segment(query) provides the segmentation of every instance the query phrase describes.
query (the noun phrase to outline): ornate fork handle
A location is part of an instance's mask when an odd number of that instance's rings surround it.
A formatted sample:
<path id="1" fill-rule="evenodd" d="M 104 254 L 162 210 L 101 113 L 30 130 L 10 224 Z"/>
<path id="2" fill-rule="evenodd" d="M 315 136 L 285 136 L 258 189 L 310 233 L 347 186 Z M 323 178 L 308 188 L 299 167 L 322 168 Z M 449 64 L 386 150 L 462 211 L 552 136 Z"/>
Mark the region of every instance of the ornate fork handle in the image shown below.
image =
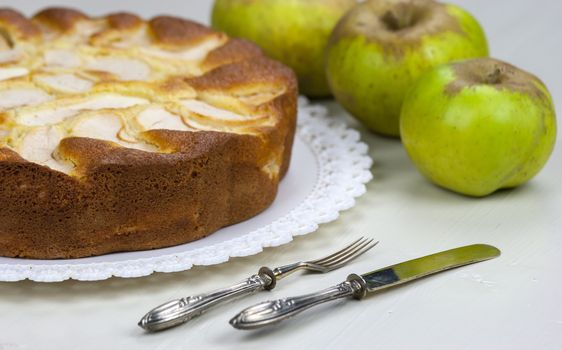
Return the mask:
<path id="1" fill-rule="evenodd" d="M 252 276 L 247 279 L 229 287 L 216 290 L 211 292 L 183 298 L 170 301 L 157 307 L 146 314 L 139 323 L 139 326 L 150 331 L 156 331 L 166 329 L 186 322 L 195 317 L 200 315 L 209 309 L 215 306 L 258 291 L 272 288 L 272 278 L 273 274 L 270 270 L 264 273 L 262 268 L 258 274 Z"/>
<path id="2" fill-rule="evenodd" d="M 363 290 L 362 284 L 356 280 L 348 280 L 337 285 L 315 293 L 300 296 L 281 299 L 273 301 L 266 301 L 246 309 L 230 320 L 230 324 L 234 327 L 240 329 L 252 329 L 282 321 L 316 305 L 341 298 L 356 296 L 354 297 L 361 297 Z"/>

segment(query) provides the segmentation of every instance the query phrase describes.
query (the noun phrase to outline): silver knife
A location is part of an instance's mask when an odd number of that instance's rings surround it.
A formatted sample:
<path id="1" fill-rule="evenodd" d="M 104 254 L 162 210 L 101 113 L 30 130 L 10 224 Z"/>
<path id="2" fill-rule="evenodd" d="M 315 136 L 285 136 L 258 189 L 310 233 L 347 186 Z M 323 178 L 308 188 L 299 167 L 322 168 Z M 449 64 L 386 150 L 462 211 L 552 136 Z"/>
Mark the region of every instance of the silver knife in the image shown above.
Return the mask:
<path id="1" fill-rule="evenodd" d="M 313 306 L 329 301 L 346 297 L 354 297 L 361 300 L 369 293 L 392 287 L 430 275 L 450 269 L 498 257 L 502 252 L 493 246 L 482 244 L 475 244 L 452 249 L 401 263 L 360 275 L 354 274 L 349 275 L 346 281 L 316 293 L 270 301 L 263 302 L 245 309 L 230 320 L 230 324 L 237 329 L 255 329 L 285 320 Z"/>

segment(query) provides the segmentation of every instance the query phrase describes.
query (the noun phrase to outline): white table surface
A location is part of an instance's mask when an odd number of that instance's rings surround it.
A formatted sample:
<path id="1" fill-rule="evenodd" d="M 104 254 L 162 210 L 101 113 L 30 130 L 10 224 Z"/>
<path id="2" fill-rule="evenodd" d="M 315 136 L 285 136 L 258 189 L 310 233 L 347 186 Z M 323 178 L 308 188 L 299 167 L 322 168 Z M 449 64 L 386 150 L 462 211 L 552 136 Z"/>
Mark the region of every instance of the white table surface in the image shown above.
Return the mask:
<path id="1" fill-rule="evenodd" d="M 210 267 L 197 267 L 185 272 L 169 274 L 160 273 L 139 279 L 112 279 L 100 282 L 67 282 L 47 284 L 30 282 L 0 283 L 0 349 L 230 349 L 339 349 L 343 348 L 416 349 L 562 349 L 562 337 L 562 148 L 559 143 L 547 166 L 531 183 L 516 190 L 501 192 L 484 199 L 467 198 L 434 187 L 416 172 L 398 141 L 374 136 L 361 130 L 374 158 L 374 180 L 368 185 L 368 193 L 357 201 L 357 206 L 345 213 L 335 222 L 323 225 L 317 232 L 252 257 L 234 259 L 227 263 Z M 360 272 L 440 250 L 477 242 L 494 244 L 504 252 L 501 258 L 438 275 L 361 301 L 343 301 L 317 308 L 281 325 L 257 332 L 241 332 L 230 327 L 227 321 L 241 308 L 265 299 L 304 293 L 339 282 L 350 272 Z M 454 0 L 474 14 L 485 28 L 495 57 L 506 60 L 540 76 L 550 89 L 558 110 L 562 114 L 562 1 L 556 0 Z M 359 234 L 371 235 L 381 241 L 379 246 L 348 268 L 329 274 L 286 279 L 274 292 L 260 294 L 211 312 L 185 326 L 157 334 L 145 334 L 135 324 L 146 310 L 168 299 L 205 291 L 246 277 L 262 265 L 273 266 L 308 257 L 315 257 L 340 246 Z M 141 1 L 137 0 L 89 1 L 58 0 L 57 4 L 74 6 L 94 15 L 116 10 L 129 10 L 148 16 L 160 13 L 171 13 L 207 22 L 212 1 L 179 0 Z M 29 14 L 51 3 L 43 0 L 0 1 L 0 5 L 14 6 Z M 345 114 L 333 103 L 327 104 L 343 118 Z"/>

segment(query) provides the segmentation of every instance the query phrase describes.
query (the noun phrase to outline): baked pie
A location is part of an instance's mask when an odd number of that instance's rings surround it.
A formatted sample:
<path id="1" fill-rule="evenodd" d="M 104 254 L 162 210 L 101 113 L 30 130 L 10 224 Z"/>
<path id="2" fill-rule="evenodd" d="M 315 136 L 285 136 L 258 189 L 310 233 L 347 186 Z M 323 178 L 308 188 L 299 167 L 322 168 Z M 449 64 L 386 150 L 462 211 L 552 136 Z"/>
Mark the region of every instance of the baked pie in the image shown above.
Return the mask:
<path id="1" fill-rule="evenodd" d="M 232 38 L 195 22 L 175 17 L 159 16 L 146 21 L 130 13 L 118 13 L 99 18 L 91 18 L 76 10 L 51 7 L 28 19 L 14 10 L 0 9 L 0 256 L 48 259 L 85 257 L 113 252 L 142 250 L 176 245 L 202 238 L 222 227 L 248 219 L 267 208 L 275 197 L 279 181 L 288 170 L 296 122 L 297 84 L 293 71 L 266 57 L 258 47 L 247 41 Z"/>

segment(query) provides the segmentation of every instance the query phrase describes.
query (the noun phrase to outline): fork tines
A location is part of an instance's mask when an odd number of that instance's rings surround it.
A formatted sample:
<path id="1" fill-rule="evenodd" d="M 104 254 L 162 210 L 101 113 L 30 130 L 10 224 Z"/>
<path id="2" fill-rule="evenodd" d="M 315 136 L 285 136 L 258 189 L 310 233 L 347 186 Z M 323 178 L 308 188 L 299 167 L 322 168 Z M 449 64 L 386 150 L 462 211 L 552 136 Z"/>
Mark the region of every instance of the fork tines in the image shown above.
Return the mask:
<path id="1" fill-rule="evenodd" d="M 334 269 L 340 267 L 345 264 L 366 252 L 375 246 L 380 242 L 378 241 L 375 242 L 373 238 L 360 237 L 360 238 L 356 240 L 336 253 L 330 255 L 316 260 L 310 261 L 312 263 L 324 266 L 325 267 Z"/>

